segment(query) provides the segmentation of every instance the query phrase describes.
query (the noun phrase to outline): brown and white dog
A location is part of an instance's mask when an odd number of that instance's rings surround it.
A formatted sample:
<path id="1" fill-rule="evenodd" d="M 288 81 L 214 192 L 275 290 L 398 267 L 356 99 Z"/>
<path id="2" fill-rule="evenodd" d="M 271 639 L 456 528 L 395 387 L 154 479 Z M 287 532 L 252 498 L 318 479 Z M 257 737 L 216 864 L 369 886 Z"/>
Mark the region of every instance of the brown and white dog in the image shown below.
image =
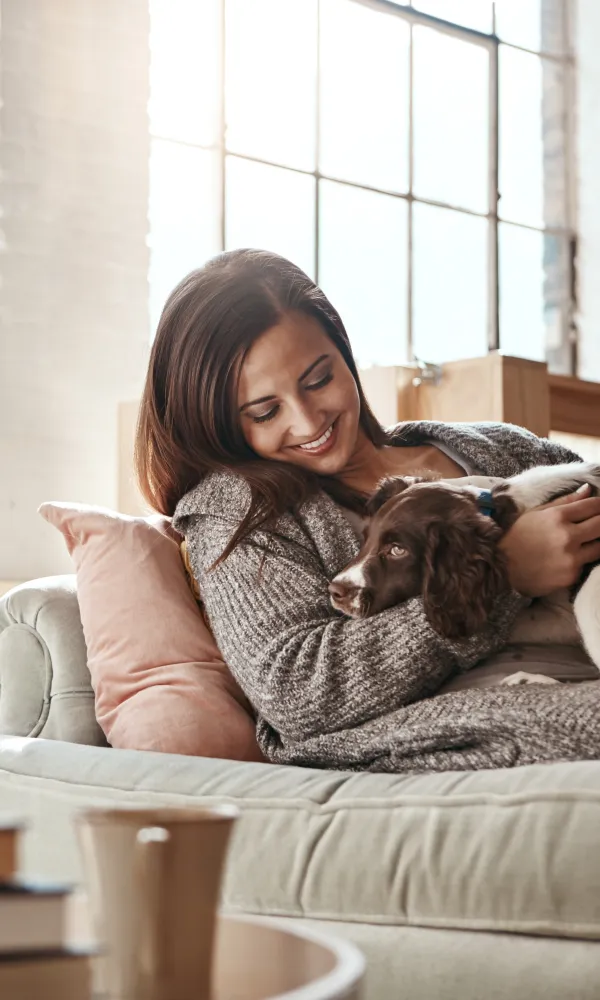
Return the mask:
<path id="1" fill-rule="evenodd" d="M 484 626 L 498 596 L 510 590 L 506 564 L 497 542 L 521 514 L 589 483 L 594 493 L 600 493 L 600 465 L 586 462 L 534 468 L 509 479 L 470 477 L 451 480 L 399 477 L 384 480 L 370 501 L 363 545 L 356 557 L 330 584 L 331 602 L 336 609 L 354 618 L 365 618 L 412 598 L 421 597 L 429 624 L 442 636 L 461 639 L 474 634 Z M 600 670 L 600 564 L 583 574 L 573 601 L 573 590 L 562 590 L 535 601 L 518 619 L 509 642 L 573 644 L 582 642 L 594 663 Z"/>

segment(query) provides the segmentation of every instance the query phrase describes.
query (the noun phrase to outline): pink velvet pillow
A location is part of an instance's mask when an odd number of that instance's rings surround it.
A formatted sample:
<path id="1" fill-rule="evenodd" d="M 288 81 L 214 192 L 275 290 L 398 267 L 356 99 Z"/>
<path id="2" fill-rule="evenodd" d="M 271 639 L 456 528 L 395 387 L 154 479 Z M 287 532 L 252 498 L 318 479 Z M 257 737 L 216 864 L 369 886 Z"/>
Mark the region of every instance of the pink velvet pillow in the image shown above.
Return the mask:
<path id="1" fill-rule="evenodd" d="M 165 518 L 130 517 L 106 509 L 77 504 L 45 503 L 38 509 L 42 516 L 62 532 L 76 569 L 78 596 L 98 721 L 112 747 L 244 760 L 262 760 L 256 741 L 250 706 L 224 663 L 188 585 L 176 535 Z"/>

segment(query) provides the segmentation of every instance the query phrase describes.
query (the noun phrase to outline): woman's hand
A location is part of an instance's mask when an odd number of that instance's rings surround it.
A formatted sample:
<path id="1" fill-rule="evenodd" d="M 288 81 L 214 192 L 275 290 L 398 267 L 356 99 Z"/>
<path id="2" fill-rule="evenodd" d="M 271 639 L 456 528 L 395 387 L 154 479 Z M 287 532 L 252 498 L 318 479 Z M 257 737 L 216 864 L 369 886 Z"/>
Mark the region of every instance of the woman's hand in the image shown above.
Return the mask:
<path id="1" fill-rule="evenodd" d="M 501 541 L 500 546 L 507 559 L 510 583 L 515 590 L 528 597 L 541 597 L 557 589 L 570 586 L 576 582 L 585 564 L 600 559 L 600 497 L 590 497 L 590 486 L 584 486 L 575 493 L 521 515 Z"/>

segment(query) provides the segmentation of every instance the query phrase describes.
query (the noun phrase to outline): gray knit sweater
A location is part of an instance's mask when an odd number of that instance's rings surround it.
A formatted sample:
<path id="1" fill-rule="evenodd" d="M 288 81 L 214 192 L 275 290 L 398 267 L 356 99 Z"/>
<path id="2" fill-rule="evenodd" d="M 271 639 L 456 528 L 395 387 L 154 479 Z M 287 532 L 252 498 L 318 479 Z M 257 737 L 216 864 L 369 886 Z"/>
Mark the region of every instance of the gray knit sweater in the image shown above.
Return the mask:
<path id="1" fill-rule="evenodd" d="M 600 682 L 550 686 L 537 685 L 464 690 L 431 697 L 454 674 L 471 668 L 504 645 L 516 615 L 527 602 L 515 592 L 499 600 L 485 628 L 475 637 L 461 643 L 442 639 L 428 624 L 419 598 L 365 620 L 348 620 L 331 609 L 327 584 L 356 553 L 360 543 L 347 518 L 332 499 L 323 493 L 308 501 L 298 516 L 284 515 L 274 530 L 258 530 L 213 571 L 209 572 L 248 507 L 250 490 L 234 473 L 219 473 L 208 477 L 178 503 L 173 525 L 184 534 L 211 626 L 225 659 L 256 711 L 258 740 L 265 755 L 274 762 L 332 768 L 384 771 L 467 769 L 513 766 L 559 759 L 600 758 Z M 439 442 L 453 449 L 481 474 L 507 477 L 531 466 L 576 460 L 576 456 L 559 445 L 512 426 L 492 424 L 453 425 L 425 422 L 399 425 L 393 437 L 397 446 Z"/>

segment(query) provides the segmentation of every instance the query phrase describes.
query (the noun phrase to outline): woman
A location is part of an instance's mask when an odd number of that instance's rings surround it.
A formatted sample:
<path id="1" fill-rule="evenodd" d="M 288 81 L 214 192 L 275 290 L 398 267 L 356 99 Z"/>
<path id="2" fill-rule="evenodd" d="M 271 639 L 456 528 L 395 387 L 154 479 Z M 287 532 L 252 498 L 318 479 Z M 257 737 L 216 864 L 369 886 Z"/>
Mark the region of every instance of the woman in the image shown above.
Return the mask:
<path id="1" fill-rule="evenodd" d="M 232 671 L 254 707 L 260 746 L 271 761 L 327 767 L 394 771 L 509 766 L 543 760 L 600 757 L 599 684 L 510 687 L 457 691 L 430 698 L 454 675 L 468 670 L 504 646 L 517 614 L 531 598 L 574 582 L 585 564 L 600 557 L 600 499 L 581 496 L 523 515 L 503 540 L 513 591 L 499 601 L 485 629 L 468 641 L 450 642 L 433 632 L 417 599 L 362 621 L 342 618 L 330 605 L 327 582 L 355 555 L 360 543 L 360 517 L 366 497 L 383 475 L 429 469 L 449 478 L 470 474 L 508 476 L 531 466 L 576 460 L 577 456 L 557 444 L 512 426 L 409 423 L 384 433 L 365 400 L 342 321 L 319 288 L 301 270 L 272 253 L 244 250 L 225 253 L 183 280 L 165 305 L 152 351 L 137 433 L 137 469 L 145 497 L 183 533 L 214 636 Z"/>

